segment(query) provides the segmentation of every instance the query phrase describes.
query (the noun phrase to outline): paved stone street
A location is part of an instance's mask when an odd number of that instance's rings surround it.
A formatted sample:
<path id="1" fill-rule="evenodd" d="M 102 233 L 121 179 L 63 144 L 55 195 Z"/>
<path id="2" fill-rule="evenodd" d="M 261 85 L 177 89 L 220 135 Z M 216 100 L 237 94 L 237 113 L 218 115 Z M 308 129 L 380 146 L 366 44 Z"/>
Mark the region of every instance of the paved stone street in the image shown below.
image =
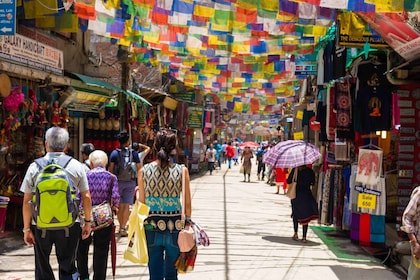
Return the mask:
<path id="1" fill-rule="evenodd" d="M 352 255 L 351 259 L 338 258 L 310 228 L 308 232 L 308 243 L 304 244 L 291 238 L 293 231 L 290 202 L 286 196 L 274 194 L 276 188 L 256 179 L 256 165 L 254 164 L 250 183 L 242 182 L 244 176 L 239 173 L 239 165 L 227 170 L 227 165 L 222 165 L 222 170 L 216 170 L 212 175 L 206 174 L 202 176 L 193 175 L 191 184 L 193 209 L 193 220 L 206 228 L 207 232 L 211 239 L 211 245 L 207 247 L 200 247 L 194 272 L 178 276 L 180 280 L 268 280 L 309 279 L 313 280 L 356 279 L 382 280 L 403 279 L 399 275 L 382 265 L 379 260 L 367 255 L 363 250 L 346 239 L 342 241 L 343 247 Z M 1 255 L 0 262 L 0 279 L 34 279 L 33 249 L 22 245 Z M 122 254 L 128 238 L 118 238 L 117 266 L 115 279 L 148 279 L 147 267 L 138 266 L 123 259 Z M 23 244 L 22 238 L 10 238 L 9 245 Z M 108 271 L 109 279 L 112 279 L 111 263 L 109 260 Z M 56 272 L 56 261 L 53 255 L 52 262 Z M 301 234 L 301 226 L 298 233 Z"/>

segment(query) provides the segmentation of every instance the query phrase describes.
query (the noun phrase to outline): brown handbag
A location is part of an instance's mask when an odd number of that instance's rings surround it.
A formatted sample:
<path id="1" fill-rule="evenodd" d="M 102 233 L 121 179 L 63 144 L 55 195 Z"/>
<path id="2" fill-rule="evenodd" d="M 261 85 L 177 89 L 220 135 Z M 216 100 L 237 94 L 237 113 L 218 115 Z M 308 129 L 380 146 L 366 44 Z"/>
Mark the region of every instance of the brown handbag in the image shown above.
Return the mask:
<path id="1" fill-rule="evenodd" d="M 287 189 L 286 196 L 290 198 L 291 199 L 295 199 L 296 197 L 297 178 L 298 171 L 296 168 L 292 179 L 292 180 L 291 184 L 289 184 Z"/>

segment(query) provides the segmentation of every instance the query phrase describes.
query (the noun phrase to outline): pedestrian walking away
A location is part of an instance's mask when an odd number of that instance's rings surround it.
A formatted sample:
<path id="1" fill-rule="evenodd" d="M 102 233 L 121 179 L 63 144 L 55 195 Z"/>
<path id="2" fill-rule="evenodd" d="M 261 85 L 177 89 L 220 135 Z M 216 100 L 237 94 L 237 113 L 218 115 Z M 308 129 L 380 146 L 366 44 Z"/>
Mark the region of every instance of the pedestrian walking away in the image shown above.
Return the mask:
<path id="1" fill-rule="evenodd" d="M 287 179 L 288 169 L 286 168 L 274 168 L 275 178 L 275 182 L 277 189 L 276 194 L 279 194 L 280 192 L 280 188 L 284 189 L 283 190 L 283 194 L 286 194 L 287 186 Z"/>
<path id="2" fill-rule="evenodd" d="M 298 240 L 298 224 L 302 224 L 303 233 L 301 241 L 305 244 L 307 241 L 306 236 L 307 238 L 308 225 L 310 221 L 318 219 L 318 208 L 317 203 L 313 196 L 311 191 L 311 187 L 315 181 L 315 176 L 314 171 L 310 168 L 306 166 L 299 166 L 301 167 L 294 168 L 289 175 L 286 183 L 291 184 L 294 176 L 294 173 L 297 172 L 296 185 L 296 197 L 293 199 L 291 199 L 292 211 L 292 215 L 294 231 L 294 235 L 292 237 L 293 240 Z"/>
<path id="3" fill-rule="evenodd" d="M 107 154 L 101 150 L 96 150 L 89 154 L 89 158 L 90 164 L 92 169 L 87 172 L 87 178 L 91 195 L 92 205 L 98 205 L 106 201 L 111 205 L 113 211 L 117 213 L 120 199 L 118 189 L 118 180 L 116 176 L 105 169 L 108 162 Z M 81 239 L 79 245 L 77 255 L 77 265 L 81 280 L 89 279 L 88 264 L 88 257 L 90 244 L 93 242 L 93 279 L 98 280 L 105 280 L 106 276 L 108 256 L 110 242 L 112 233 L 111 231 L 115 230 L 113 224 L 110 224 L 109 226 L 96 230 L 86 239 Z M 81 205 L 81 209 L 83 209 L 83 202 Z"/>
<path id="4" fill-rule="evenodd" d="M 256 154 L 257 174 L 258 180 L 260 180 L 264 181 L 265 177 L 265 173 L 266 169 L 265 163 L 263 161 L 263 157 L 266 151 L 266 147 L 264 146 L 263 146 L 258 149 Z"/>
<path id="5" fill-rule="evenodd" d="M 232 145 L 232 142 L 229 141 L 227 146 L 226 149 L 226 153 L 228 165 L 229 170 L 230 169 L 232 165 L 232 159 L 234 156 L 235 155 L 234 148 Z"/>
<path id="6" fill-rule="evenodd" d="M 213 144 L 210 144 L 206 152 L 207 168 L 208 172 L 209 170 L 210 175 L 212 175 L 212 173 L 215 168 L 216 155 L 217 151 L 213 148 Z"/>
<path id="7" fill-rule="evenodd" d="M 80 150 L 82 155 L 82 158 L 83 162 L 87 168 L 88 171 L 90 168 L 89 156 L 91 152 L 93 152 L 95 149 L 94 145 L 91 143 L 83 143 Z"/>
<path id="8" fill-rule="evenodd" d="M 130 139 L 127 132 L 121 132 L 118 138 L 120 144 L 120 148 L 113 150 L 110 155 L 108 170 L 117 176 L 120 199 L 119 210 L 117 215 L 119 224 L 119 236 L 124 237 L 128 236 L 126 227 L 129 216 L 129 208 L 133 202 L 134 192 L 136 185 L 136 177 L 141 167 L 139 155 L 137 152 L 130 148 Z"/>
<path id="9" fill-rule="evenodd" d="M 138 153 L 140 161 L 141 166 L 143 166 L 144 162 L 145 159 L 147 155 L 151 152 L 151 148 L 150 147 L 146 145 L 141 143 L 133 142 L 132 147 L 132 149 Z M 140 150 L 141 148 L 141 152 Z"/>
<path id="10" fill-rule="evenodd" d="M 226 143 L 225 141 L 222 145 L 222 163 L 226 163 L 227 159 L 226 149 L 228 145 L 227 141 Z"/>
<path id="11" fill-rule="evenodd" d="M 185 194 L 185 203 L 184 207 L 187 222 L 191 216 L 191 205 L 190 182 L 188 170 L 184 165 L 180 165 L 172 162 L 171 159 L 176 153 L 177 139 L 176 134 L 170 131 L 162 130 L 157 133 L 153 147 L 157 152 L 157 159 L 149 164 L 144 165 L 138 177 L 138 200 L 150 207 L 149 216 L 145 221 L 144 225 L 146 234 L 149 260 L 148 265 L 150 279 L 169 279 L 174 280 L 178 279 L 178 273 L 174 264 L 180 254 L 180 250 L 177 241 L 179 232 L 182 228 L 181 215 L 182 174 L 184 170 L 185 178 Z"/>
<path id="12" fill-rule="evenodd" d="M 253 154 L 251 149 L 249 148 L 251 147 L 246 146 L 243 151 L 241 156 L 241 160 L 244 178 L 243 182 L 246 182 L 247 176 L 248 178 L 248 182 L 250 182 L 250 177 L 252 166 L 251 159 L 253 158 Z"/>
<path id="13" fill-rule="evenodd" d="M 38 163 L 34 162 L 30 164 L 21 185 L 20 189 L 24 194 L 22 207 L 24 240 L 27 245 L 34 246 L 35 258 L 35 279 L 55 279 L 52 268 L 50 264 L 50 256 L 52 248 L 54 245 L 59 267 L 59 278 L 62 280 L 72 280 L 78 278 L 78 272 L 76 266 L 76 253 L 80 237 L 83 239 L 89 238 L 91 231 L 90 225 L 91 201 L 84 164 L 75 159 L 71 158 L 63 168 L 64 168 L 68 177 L 68 182 L 74 190 L 80 192 L 80 197 L 86 212 L 86 222 L 81 226 L 76 214 L 74 224 L 65 229 L 55 230 L 48 230 L 39 229 L 32 213 L 33 194 L 36 190 L 37 186 L 36 181 L 41 169 Z M 60 164 L 61 158 L 69 157 L 63 153 L 67 148 L 69 137 L 68 131 L 60 127 L 51 127 L 46 131 L 45 138 L 45 146 L 47 153 L 42 159 L 49 163 L 56 164 Z M 55 220 L 54 215 L 59 211 L 58 207 L 49 213 L 41 213 L 49 215 L 51 220 Z M 45 208 L 41 205 L 42 201 L 39 201 L 40 210 Z"/>
<path id="14" fill-rule="evenodd" d="M 235 145 L 231 144 L 234 146 L 234 155 L 233 157 L 234 165 L 238 165 L 239 164 L 238 159 L 239 161 L 239 156 L 241 151 L 239 147 L 239 144 L 237 143 L 233 144 Z"/>
<path id="15" fill-rule="evenodd" d="M 216 140 L 215 139 L 213 147 L 216 151 L 216 155 L 215 168 L 218 167 L 220 171 L 221 167 L 221 158 L 223 149 L 221 144 Z"/>

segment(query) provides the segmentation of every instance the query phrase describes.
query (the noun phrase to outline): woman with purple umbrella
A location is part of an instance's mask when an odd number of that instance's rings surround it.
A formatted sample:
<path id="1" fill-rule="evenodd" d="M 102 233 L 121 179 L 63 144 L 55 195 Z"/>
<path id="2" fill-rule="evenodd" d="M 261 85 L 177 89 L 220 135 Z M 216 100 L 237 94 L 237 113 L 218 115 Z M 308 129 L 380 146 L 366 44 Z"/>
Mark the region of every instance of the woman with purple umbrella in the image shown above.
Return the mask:
<path id="1" fill-rule="evenodd" d="M 307 166 L 303 165 L 296 168 L 293 168 L 289 176 L 286 183 L 291 184 L 294 176 L 294 173 L 297 172 L 296 185 L 296 197 L 291 200 L 292 208 L 292 214 L 294 230 L 294 234 L 292 237 L 293 240 L 298 240 L 298 224 L 301 224 L 303 228 L 303 236 L 301 241 L 304 243 L 308 242 L 306 238 L 308 229 L 308 225 L 310 221 L 318 219 L 318 208 L 317 203 L 312 194 L 311 188 L 315 182 L 315 175 L 313 170 Z"/>

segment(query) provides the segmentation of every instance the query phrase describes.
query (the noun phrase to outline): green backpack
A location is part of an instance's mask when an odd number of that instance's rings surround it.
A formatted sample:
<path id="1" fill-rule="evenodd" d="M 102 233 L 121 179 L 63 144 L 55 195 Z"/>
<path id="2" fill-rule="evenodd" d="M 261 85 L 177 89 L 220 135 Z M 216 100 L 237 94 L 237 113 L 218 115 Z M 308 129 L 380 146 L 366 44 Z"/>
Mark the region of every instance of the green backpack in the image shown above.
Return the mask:
<path id="1" fill-rule="evenodd" d="M 35 189 L 32 202 L 34 213 L 34 219 L 38 229 L 42 229 L 42 237 L 45 237 L 46 230 L 64 230 L 67 238 L 69 235 L 69 228 L 75 223 L 78 213 L 78 208 L 75 197 L 75 190 L 71 180 L 66 172 L 65 168 L 72 158 L 66 155 L 62 155 L 58 159 L 57 163 L 48 162 L 44 157 L 34 160 L 40 166 L 40 171 L 36 178 Z"/>

